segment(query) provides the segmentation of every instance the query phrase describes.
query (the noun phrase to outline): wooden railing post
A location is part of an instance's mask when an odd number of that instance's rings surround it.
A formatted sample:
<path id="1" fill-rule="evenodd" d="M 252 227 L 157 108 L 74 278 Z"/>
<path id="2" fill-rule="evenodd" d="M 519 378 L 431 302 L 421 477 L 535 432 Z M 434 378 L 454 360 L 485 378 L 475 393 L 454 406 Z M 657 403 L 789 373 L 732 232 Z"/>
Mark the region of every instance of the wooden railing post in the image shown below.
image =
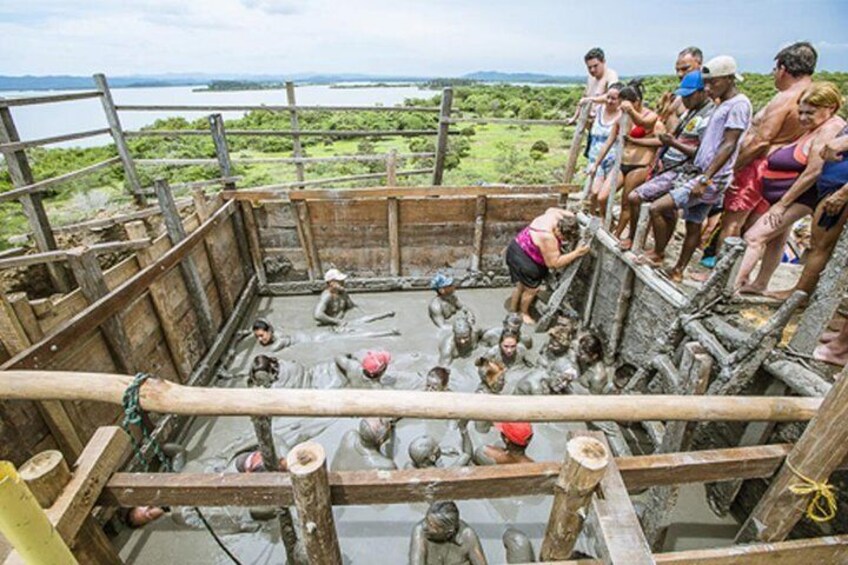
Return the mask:
<path id="1" fill-rule="evenodd" d="M 566 446 L 566 454 L 554 490 L 554 498 L 546 531 L 541 548 L 540 557 L 542 561 L 566 560 L 570 558 L 579 535 L 595 489 L 604 475 L 611 456 L 602 442 L 590 437 L 576 437 L 569 440 Z"/>
<path id="2" fill-rule="evenodd" d="M 476 272 L 481 269 L 482 254 L 483 250 L 485 227 L 485 222 L 487 210 L 487 198 L 484 194 L 476 197 L 474 230 L 473 241 L 473 254 L 471 260 L 471 270 Z"/>
<path id="3" fill-rule="evenodd" d="M 198 320 L 199 329 L 207 347 L 214 343 L 217 332 L 213 319 L 208 297 L 196 264 L 189 254 L 181 261 L 180 266 L 188 293 Z M 186 233 L 170 188 L 167 182 L 163 179 L 156 179 L 154 185 L 168 236 L 174 246 L 186 238 Z"/>
<path id="4" fill-rule="evenodd" d="M 142 191 L 140 180 L 122 128 L 118 114 L 105 75 L 99 73 L 92 76 L 97 88 L 101 93 L 101 101 L 104 111 L 116 148 L 124 169 L 126 182 L 130 193 L 139 206 L 146 206 L 146 198 Z"/>
<path id="5" fill-rule="evenodd" d="M 627 114 L 622 113 L 618 123 L 619 129 L 618 134 L 618 138 L 614 146 L 617 150 L 613 166 L 611 170 L 609 179 L 610 191 L 606 205 L 604 220 L 604 228 L 611 233 L 614 231 L 612 227 L 613 217 L 614 203 L 617 192 L 616 188 L 620 174 L 620 167 L 623 154 L 623 149 L 625 141 L 625 137 L 630 130 L 631 120 Z"/>
<path id="6" fill-rule="evenodd" d="M 211 114 L 208 119 L 221 175 L 225 178 L 233 178 L 233 172 L 222 114 Z M 249 278 L 252 273 L 250 266 L 252 259 L 245 228 L 244 207 L 250 203 L 242 203 L 242 211 L 233 215 L 233 226 L 240 259 L 246 278 Z M 260 286 L 264 286 L 264 270 L 260 265 L 253 265 L 255 272 L 263 274 L 260 278 Z M 224 190 L 237 190 L 236 182 L 225 182 Z"/>
<path id="7" fill-rule="evenodd" d="M 291 478 L 295 503 L 298 513 L 300 525 L 300 534 L 309 563 L 325 565 L 341 565 L 342 558 L 333 516 L 329 483 L 324 448 L 319 444 L 311 441 L 295 446 L 287 456 L 287 464 Z"/>
<path id="8" fill-rule="evenodd" d="M 591 104 L 587 103 L 582 105 L 579 114 L 577 123 L 572 138 L 563 180 L 564 184 L 570 184 L 573 180 L 582 144 L 583 136 L 585 132 L 591 108 Z"/>
<path id="9" fill-rule="evenodd" d="M 44 252 L 53 251 L 57 249 L 55 238 L 43 205 L 41 193 L 34 192 L 29 194 L 22 194 L 19 199 L 33 235 L 34 240 L 39 251 Z M 21 149 L 16 151 L 2 151 L 12 183 L 15 189 L 34 184 L 34 178 L 25 151 Z M 0 106 L 0 143 L 9 143 L 19 141 L 20 139 L 9 108 Z M 54 288 L 59 292 L 66 293 L 72 289 L 64 266 L 49 262 L 46 266 Z"/>
<path id="10" fill-rule="evenodd" d="M 262 456 L 265 471 L 281 471 L 272 429 L 272 418 L 268 416 L 253 416 L 251 420 Z M 288 507 L 282 507 L 277 510 L 281 535 L 285 548 L 287 559 L 287 563 L 300 564 L 297 554 L 298 538 L 291 512 Z M 247 385 L 251 388 L 257 387 L 268 388 L 271 384 L 270 379 L 261 381 L 250 378 Z"/>
<path id="11" fill-rule="evenodd" d="M 68 261 L 83 295 L 90 304 L 95 302 L 110 293 L 95 253 L 89 249 L 83 248 L 75 248 L 67 252 Z M 121 319 L 121 314 L 115 310 L 114 315 L 103 322 L 102 327 L 102 334 L 106 342 L 118 368 L 125 373 L 132 374 L 136 372 L 136 364 L 133 359 L 131 345 Z"/>
<path id="12" fill-rule="evenodd" d="M 433 185 L 437 186 L 442 184 L 446 155 L 448 147 L 448 140 L 453 93 L 452 88 L 448 87 L 443 90 L 440 109 L 440 113 L 434 170 L 433 175 Z"/>
<path id="13" fill-rule="evenodd" d="M 812 494 L 804 495 L 795 494 L 789 488 L 795 485 L 809 486 L 805 477 L 817 482 L 826 481 L 848 453 L 848 426 L 844 425 L 848 416 L 848 368 L 844 368 L 836 378 L 836 382 L 824 399 L 816 415 L 807 426 L 803 434 L 787 457 L 779 472 L 771 481 L 769 487 L 741 528 L 736 538 L 736 544 L 756 541 L 775 542 L 784 540 L 801 518 L 808 506 Z"/>
<path id="14" fill-rule="evenodd" d="M 287 102 L 290 108 L 290 121 L 292 133 L 293 152 L 293 156 L 298 159 L 303 157 L 303 153 L 301 141 L 298 114 L 296 107 L 295 87 L 293 82 L 287 81 L 285 85 L 286 89 Z M 303 182 L 305 179 L 304 164 L 298 161 L 295 165 L 297 181 Z M 298 188 L 305 188 L 301 184 Z"/>
<path id="15" fill-rule="evenodd" d="M 396 149 L 392 149 L 388 154 L 386 160 L 386 187 L 393 187 L 397 186 L 397 163 L 398 161 Z"/>

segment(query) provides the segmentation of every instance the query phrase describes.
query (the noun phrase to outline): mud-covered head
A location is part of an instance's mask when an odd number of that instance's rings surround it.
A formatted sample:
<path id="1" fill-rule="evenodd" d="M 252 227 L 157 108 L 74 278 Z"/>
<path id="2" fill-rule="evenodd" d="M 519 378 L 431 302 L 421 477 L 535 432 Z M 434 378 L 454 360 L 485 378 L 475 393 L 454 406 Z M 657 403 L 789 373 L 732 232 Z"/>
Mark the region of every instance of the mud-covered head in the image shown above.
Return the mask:
<path id="1" fill-rule="evenodd" d="M 274 338 L 274 328 L 265 318 L 257 318 L 252 325 L 252 330 L 255 337 L 261 345 L 266 346 L 272 342 Z"/>
<path id="2" fill-rule="evenodd" d="M 484 357 L 480 357 L 475 361 L 475 365 L 478 369 L 478 374 L 482 384 L 494 393 L 499 393 L 503 390 L 505 383 L 505 377 L 506 367 L 500 360 L 488 359 Z"/>
<path id="3" fill-rule="evenodd" d="M 335 268 L 332 268 L 327 271 L 324 276 L 324 280 L 330 290 L 337 291 L 343 290 L 345 286 L 345 282 L 348 277 L 348 275 Z"/>
<path id="4" fill-rule="evenodd" d="M 253 360 L 250 370 L 250 375 L 248 380 L 248 384 L 254 386 L 267 386 L 271 383 L 277 380 L 279 372 L 279 363 L 278 359 L 272 356 L 264 355 L 257 355 Z"/>
<path id="5" fill-rule="evenodd" d="M 471 323 L 465 315 L 456 315 L 452 322 L 452 328 L 455 344 L 461 348 L 471 345 L 473 337 L 473 327 Z"/>
<path id="6" fill-rule="evenodd" d="M 510 330 L 504 329 L 501 334 L 499 341 L 499 346 L 502 357 L 506 360 L 511 360 L 516 356 L 520 339 L 520 333 Z"/>
<path id="7" fill-rule="evenodd" d="M 440 296 L 447 297 L 453 294 L 456 288 L 454 279 L 449 275 L 442 273 L 438 273 L 430 280 L 430 288 L 435 291 Z"/>
<path id="8" fill-rule="evenodd" d="M 434 467 L 442 454 L 441 449 L 437 441 L 430 436 L 424 435 L 413 440 L 410 444 L 408 450 L 409 457 L 416 468 L 423 468 Z"/>
<path id="9" fill-rule="evenodd" d="M 385 373 L 391 360 L 391 354 L 383 350 L 377 351 L 368 351 L 363 358 L 362 363 L 363 371 L 363 375 L 367 378 L 373 381 L 378 381 Z"/>
<path id="10" fill-rule="evenodd" d="M 508 331 L 515 332 L 520 334 L 520 332 L 523 326 L 523 318 L 520 314 L 516 313 L 510 313 L 503 319 L 503 329 Z"/>
<path id="11" fill-rule="evenodd" d="M 458 532 L 460 527 L 460 516 L 458 508 L 454 502 L 450 501 L 439 501 L 430 505 L 424 519 L 424 533 L 426 538 L 430 541 L 438 543 L 446 542 L 454 539 Z"/>
<path id="12" fill-rule="evenodd" d="M 603 342 L 599 336 L 590 332 L 581 336 L 578 342 L 578 358 L 582 364 L 592 364 L 600 361 L 603 357 Z"/>
<path id="13" fill-rule="evenodd" d="M 379 418 L 364 418 L 359 422 L 358 432 L 364 444 L 375 449 L 379 449 L 389 438 L 391 430 L 391 423 L 387 420 Z"/>
<path id="14" fill-rule="evenodd" d="M 547 332 L 549 339 L 547 349 L 555 355 L 564 355 L 570 348 L 577 331 L 577 322 L 570 318 L 563 318 L 561 323 L 553 327 Z"/>
<path id="15" fill-rule="evenodd" d="M 450 377 L 450 370 L 444 367 L 436 366 L 427 373 L 425 383 L 425 390 L 433 392 L 436 391 L 444 391 L 448 389 Z"/>
<path id="16" fill-rule="evenodd" d="M 535 557 L 532 545 L 528 536 L 523 532 L 514 528 L 508 528 L 503 534 L 502 539 L 508 563 L 530 563 L 535 562 Z"/>
<path id="17" fill-rule="evenodd" d="M 557 359 L 548 369 L 548 385 L 552 393 L 557 394 L 563 394 L 567 392 L 568 387 L 572 381 L 576 380 L 578 376 L 578 372 L 576 368 L 569 357 L 565 356 Z"/>
<path id="18" fill-rule="evenodd" d="M 580 226 L 576 214 L 569 212 L 557 222 L 555 230 L 555 236 L 561 240 L 561 250 L 568 253 L 576 247 L 580 237 Z"/>

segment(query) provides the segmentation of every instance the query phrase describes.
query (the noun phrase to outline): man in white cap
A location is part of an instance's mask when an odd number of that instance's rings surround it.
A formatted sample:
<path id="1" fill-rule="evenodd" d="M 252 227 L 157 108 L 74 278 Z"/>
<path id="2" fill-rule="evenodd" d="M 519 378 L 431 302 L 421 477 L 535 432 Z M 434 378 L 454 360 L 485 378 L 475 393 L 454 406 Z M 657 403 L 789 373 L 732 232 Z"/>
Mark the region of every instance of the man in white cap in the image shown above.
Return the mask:
<path id="1" fill-rule="evenodd" d="M 744 79 L 738 74 L 735 60 L 729 56 L 718 56 L 707 62 L 701 70 L 707 96 L 719 102 L 701 138 L 701 142 L 692 162 L 700 174 L 675 186 L 670 192 L 652 203 L 651 212 L 656 242 L 653 257 L 662 260 L 667 245 L 674 231 L 678 210 L 683 210 L 687 232 L 700 231 L 701 224 L 705 221 L 712 206 L 721 202 L 727 188 L 732 180 L 734 166 L 744 134 L 750 126 L 752 117 L 752 107 L 749 99 L 738 91 L 736 83 Z M 676 282 L 680 281 L 695 249 L 688 247 L 682 250 L 676 265 L 668 271 L 669 277 Z"/>
<path id="2" fill-rule="evenodd" d="M 319 301 L 315 308 L 313 316 L 319 325 L 327 325 L 339 328 L 348 325 L 343 319 L 347 312 L 359 306 L 353 302 L 345 287 L 345 283 L 348 275 L 333 267 L 325 273 L 324 280 L 327 286 L 320 296 Z M 349 322 L 350 325 L 363 324 L 394 316 L 395 312 L 389 311 L 379 314 L 365 316 Z"/>

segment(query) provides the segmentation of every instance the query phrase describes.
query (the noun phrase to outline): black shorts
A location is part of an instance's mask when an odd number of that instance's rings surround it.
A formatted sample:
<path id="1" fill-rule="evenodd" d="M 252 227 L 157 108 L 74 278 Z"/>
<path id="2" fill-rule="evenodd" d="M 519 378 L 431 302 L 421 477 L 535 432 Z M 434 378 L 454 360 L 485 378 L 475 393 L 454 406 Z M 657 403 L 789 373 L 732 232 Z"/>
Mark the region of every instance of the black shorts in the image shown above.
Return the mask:
<path id="1" fill-rule="evenodd" d="M 521 283 L 530 288 L 537 288 L 541 285 L 548 273 L 548 268 L 534 262 L 518 244 L 515 240 L 511 240 L 506 252 L 506 263 L 510 273 L 512 283 Z"/>

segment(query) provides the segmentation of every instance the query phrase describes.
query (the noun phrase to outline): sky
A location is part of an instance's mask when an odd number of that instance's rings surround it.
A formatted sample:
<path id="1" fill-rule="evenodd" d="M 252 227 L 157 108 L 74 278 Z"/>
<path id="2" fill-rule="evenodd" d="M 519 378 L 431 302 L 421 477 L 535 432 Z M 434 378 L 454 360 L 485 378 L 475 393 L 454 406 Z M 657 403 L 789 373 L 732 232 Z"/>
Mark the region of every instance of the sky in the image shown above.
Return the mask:
<path id="1" fill-rule="evenodd" d="M 629 0 L 369 0 L 1 0 L 0 5 L 0 75 L 90 74 L 100 71 L 113 76 L 172 73 L 224 73 L 285 75 L 291 73 L 362 73 L 380 75 L 455 76 L 481 70 L 572 75 L 585 73 L 582 56 L 591 47 L 602 46 L 612 67 L 624 75 L 670 73 L 677 52 L 687 45 L 699 45 L 708 57 L 724 53 L 735 56 L 742 71 L 768 72 L 776 51 L 796 40 L 810 40 L 820 52 L 819 69 L 848 71 L 848 0 L 655 0 L 651 3 Z"/>

